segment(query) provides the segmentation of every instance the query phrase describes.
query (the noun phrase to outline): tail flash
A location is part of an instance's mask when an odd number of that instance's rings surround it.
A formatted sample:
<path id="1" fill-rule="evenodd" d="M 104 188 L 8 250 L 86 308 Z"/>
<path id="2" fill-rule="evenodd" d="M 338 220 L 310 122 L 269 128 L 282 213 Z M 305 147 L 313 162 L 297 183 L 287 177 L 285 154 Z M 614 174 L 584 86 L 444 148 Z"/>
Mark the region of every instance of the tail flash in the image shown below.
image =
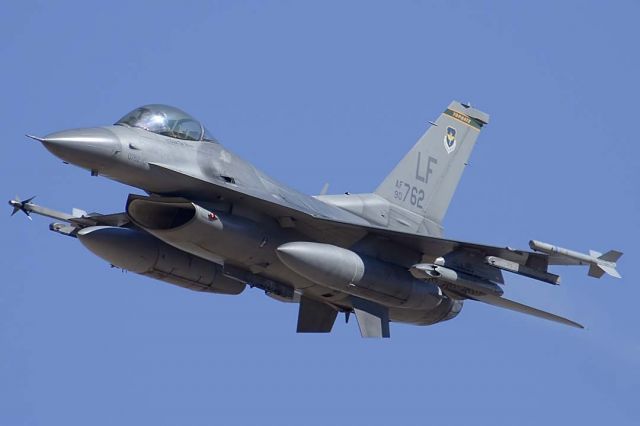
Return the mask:
<path id="1" fill-rule="evenodd" d="M 400 162 L 378 187 L 375 193 L 402 208 L 441 224 L 475 143 L 482 127 L 489 122 L 489 115 L 467 105 L 454 101 L 439 117 Z"/>

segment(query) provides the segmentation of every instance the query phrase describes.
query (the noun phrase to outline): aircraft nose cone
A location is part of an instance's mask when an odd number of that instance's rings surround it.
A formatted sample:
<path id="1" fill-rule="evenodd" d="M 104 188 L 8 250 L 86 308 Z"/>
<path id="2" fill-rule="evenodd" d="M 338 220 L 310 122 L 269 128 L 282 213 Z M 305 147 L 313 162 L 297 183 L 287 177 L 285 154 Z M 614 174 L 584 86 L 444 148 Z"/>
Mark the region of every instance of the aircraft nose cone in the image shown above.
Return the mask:
<path id="1" fill-rule="evenodd" d="M 31 137 L 42 143 L 50 152 L 64 161 L 89 169 L 98 169 L 109 165 L 111 159 L 121 151 L 121 143 L 118 137 L 111 131 L 105 128 L 86 128 L 68 130 L 52 133 L 42 138 Z"/>

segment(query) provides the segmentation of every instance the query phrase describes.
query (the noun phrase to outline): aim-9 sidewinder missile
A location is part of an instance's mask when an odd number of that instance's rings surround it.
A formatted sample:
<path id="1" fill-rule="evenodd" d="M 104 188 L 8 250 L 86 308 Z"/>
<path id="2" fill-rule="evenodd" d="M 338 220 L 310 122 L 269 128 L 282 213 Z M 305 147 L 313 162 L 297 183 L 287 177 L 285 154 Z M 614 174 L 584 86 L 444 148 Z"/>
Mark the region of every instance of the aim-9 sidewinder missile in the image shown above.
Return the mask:
<path id="1" fill-rule="evenodd" d="M 620 279 L 622 277 L 616 269 L 616 262 L 622 255 L 621 251 L 611 250 L 603 254 L 592 250 L 587 254 L 578 252 L 535 240 L 530 240 L 529 245 L 532 250 L 548 254 L 550 257 L 557 258 L 555 264 L 571 264 L 590 265 L 589 272 L 589 276 L 600 278 L 604 273 Z"/>

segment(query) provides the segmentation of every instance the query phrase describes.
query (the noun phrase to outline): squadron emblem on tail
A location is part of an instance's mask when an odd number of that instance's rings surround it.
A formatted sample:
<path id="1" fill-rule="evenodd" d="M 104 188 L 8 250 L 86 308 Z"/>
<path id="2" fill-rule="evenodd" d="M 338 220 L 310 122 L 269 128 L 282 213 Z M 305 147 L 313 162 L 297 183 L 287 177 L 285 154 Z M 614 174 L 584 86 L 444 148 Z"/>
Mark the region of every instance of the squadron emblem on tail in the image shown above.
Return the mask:
<path id="1" fill-rule="evenodd" d="M 449 154 L 455 150 L 456 146 L 456 129 L 450 126 L 446 128 L 446 132 L 444 138 L 444 145 L 446 150 Z"/>

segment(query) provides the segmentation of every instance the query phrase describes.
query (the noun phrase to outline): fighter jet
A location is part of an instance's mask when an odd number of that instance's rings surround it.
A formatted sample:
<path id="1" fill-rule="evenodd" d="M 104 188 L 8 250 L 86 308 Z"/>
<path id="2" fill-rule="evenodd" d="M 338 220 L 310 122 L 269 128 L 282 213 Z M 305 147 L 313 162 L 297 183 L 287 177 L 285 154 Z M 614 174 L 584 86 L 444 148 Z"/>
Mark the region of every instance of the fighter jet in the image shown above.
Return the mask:
<path id="1" fill-rule="evenodd" d="M 503 270 L 557 286 L 561 277 L 548 271 L 550 265 L 589 265 L 589 276 L 600 278 L 604 274 L 620 277 L 615 266 L 622 253 L 617 251 L 581 253 L 531 240 L 530 251 L 444 239 L 442 222 L 479 134 L 489 122 L 489 114 L 454 100 L 372 193 L 309 196 L 280 183 L 228 150 L 209 133 L 200 121 L 177 108 L 156 104 L 136 108 L 111 126 L 66 130 L 42 137 L 30 136 L 63 161 L 90 171 L 92 176 L 102 176 L 143 190 L 147 195 L 128 194 L 124 212 L 109 214 L 88 213 L 77 209 L 67 214 L 36 205 L 31 201 L 10 200 L 14 212 L 35 213 L 56 219 L 49 229 L 77 239 L 87 248 L 113 266 L 196 291 L 233 295 L 241 293 L 248 286 L 260 289 L 276 300 L 299 304 L 297 331 L 301 333 L 331 332 L 338 313 L 355 314 L 362 337 L 390 337 L 389 322 L 429 325 L 452 319 L 461 312 L 464 301 L 476 301 L 581 328 L 579 323 L 502 297 Z"/>

